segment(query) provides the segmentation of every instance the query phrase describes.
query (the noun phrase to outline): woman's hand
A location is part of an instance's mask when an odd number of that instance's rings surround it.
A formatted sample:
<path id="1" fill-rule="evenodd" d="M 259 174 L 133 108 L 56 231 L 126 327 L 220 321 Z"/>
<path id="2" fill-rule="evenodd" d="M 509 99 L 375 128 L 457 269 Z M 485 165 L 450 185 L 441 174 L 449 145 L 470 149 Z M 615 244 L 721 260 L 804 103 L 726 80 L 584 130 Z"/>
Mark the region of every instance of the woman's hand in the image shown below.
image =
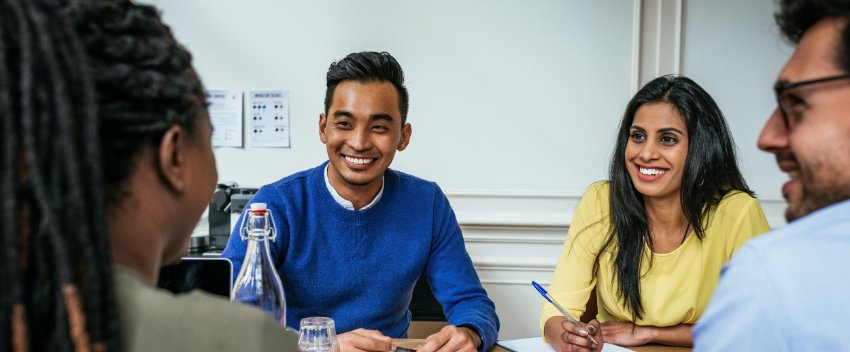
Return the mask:
<path id="1" fill-rule="evenodd" d="M 628 322 L 607 322 L 600 325 L 607 342 L 622 346 L 640 346 L 651 342 L 651 336 L 649 327 L 641 326 Z"/>
<path id="2" fill-rule="evenodd" d="M 601 351 L 603 344 L 603 333 L 598 321 L 593 320 L 586 324 L 581 323 L 577 326 L 563 317 L 555 316 L 546 321 L 544 332 L 551 345 L 558 351 L 564 352 L 583 351 L 589 351 L 596 352 Z M 595 343 L 588 338 L 588 333 L 597 342 Z"/>

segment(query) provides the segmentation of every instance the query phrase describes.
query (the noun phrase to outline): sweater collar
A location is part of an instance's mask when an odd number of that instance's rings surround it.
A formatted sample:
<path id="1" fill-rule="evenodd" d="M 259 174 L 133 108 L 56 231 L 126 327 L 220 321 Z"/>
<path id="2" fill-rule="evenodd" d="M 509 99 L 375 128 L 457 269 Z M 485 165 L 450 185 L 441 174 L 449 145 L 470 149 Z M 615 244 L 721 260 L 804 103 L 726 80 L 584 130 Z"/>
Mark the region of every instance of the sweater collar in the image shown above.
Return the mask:
<path id="1" fill-rule="evenodd" d="M 339 195 L 339 194 L 331 184 L 328 177 L 328 171 L 329 163 L 325 163 L 324 172 L 323 172 L 325 184 L 328 190 L 333 198 L 339 205 L 348 210 L 354 211 L 355 210 L 351 201 L 348 200 Z M 382 184 L 380 190 L 370 203 L 357 211 L 364 211 L 369 209 L 375 206 L 382 197 L 384 191 L 385 183 L 384 177 L 382 177 Z"/>

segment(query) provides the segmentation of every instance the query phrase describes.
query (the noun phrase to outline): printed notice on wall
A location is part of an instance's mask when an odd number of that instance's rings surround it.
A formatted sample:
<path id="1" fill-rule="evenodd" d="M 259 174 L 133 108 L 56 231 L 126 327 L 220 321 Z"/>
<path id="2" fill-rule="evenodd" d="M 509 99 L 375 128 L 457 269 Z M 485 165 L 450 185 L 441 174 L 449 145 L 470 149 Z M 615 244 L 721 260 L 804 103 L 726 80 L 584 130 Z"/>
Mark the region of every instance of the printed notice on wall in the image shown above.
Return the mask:
<path id="1" fill-rule="evenodd" d="M 206 90 L 206 96 L 211 123 L 213 127 L 212 142 L 212 147 L 243 147 L 243 130 L 242 107 L 243 97 L 241 91 L 221 90 Z"/>
<path id="2" fill-rule="evenodd" d="M 248 121 L 248 129 L 247 133 L 251 147 L 282 147 L 286 148 L 290 147 L 289 111 L 289 98 L 288 91 L 249 91 L 247 97 L 247 102 L 245 108 L 248 112 L 246 114 Z"/>

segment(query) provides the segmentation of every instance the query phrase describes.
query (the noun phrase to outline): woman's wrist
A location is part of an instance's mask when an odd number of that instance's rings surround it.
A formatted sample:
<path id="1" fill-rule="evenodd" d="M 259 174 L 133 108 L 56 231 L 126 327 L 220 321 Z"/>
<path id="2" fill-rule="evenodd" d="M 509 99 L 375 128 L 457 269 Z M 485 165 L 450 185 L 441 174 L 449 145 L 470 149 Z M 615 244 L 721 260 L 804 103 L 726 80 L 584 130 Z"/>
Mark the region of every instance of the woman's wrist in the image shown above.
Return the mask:
<path id="1" fill-rule="evenodd" d="M 644 326 L 636 325 L 637 333 L 637 337 L 641 343 L 641 345 L 650 343 L 655 342 L 657 338 L 658 328 L 651 326 Z"/>

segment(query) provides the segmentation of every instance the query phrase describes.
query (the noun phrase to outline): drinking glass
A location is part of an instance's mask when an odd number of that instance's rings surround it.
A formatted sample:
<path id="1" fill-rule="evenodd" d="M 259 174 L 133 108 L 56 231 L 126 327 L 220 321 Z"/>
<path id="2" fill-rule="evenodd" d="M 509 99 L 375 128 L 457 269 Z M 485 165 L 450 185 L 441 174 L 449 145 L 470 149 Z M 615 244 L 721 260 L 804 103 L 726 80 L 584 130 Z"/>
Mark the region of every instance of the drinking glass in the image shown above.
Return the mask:
<path id="1" fill-rule="evenodd" d="M 299 352 L 339 352 L 339 348 L 335 330 L 335 325 L 333 319 L 326 317 L 307 317 L 300 320 L 299 341 Z"/>

